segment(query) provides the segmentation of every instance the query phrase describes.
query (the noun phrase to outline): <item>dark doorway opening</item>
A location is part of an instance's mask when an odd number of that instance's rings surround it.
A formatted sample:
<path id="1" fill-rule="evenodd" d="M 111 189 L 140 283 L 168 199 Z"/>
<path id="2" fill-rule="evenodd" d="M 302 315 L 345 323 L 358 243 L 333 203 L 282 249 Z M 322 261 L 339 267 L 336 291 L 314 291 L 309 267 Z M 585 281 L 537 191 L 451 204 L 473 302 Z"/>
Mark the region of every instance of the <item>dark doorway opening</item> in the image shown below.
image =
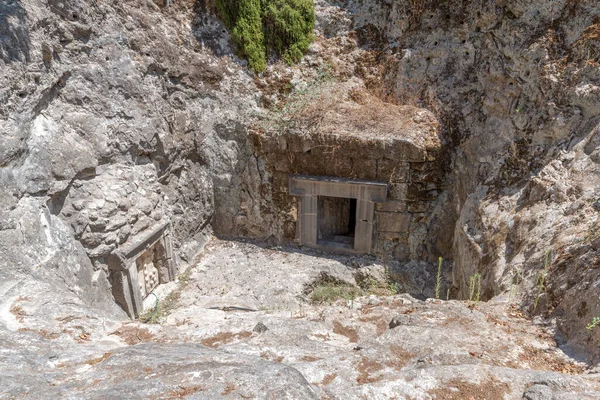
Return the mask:
<path id="1" fill-rule="evenodd" d="M 357 199 L 323 196 L 319 196 L 317 207 L 318 212 L 317 219 L 318 228 L 317 243 L 324 246 L 350 249 L 354 249 L 354 241 L 356 222 Z"/>

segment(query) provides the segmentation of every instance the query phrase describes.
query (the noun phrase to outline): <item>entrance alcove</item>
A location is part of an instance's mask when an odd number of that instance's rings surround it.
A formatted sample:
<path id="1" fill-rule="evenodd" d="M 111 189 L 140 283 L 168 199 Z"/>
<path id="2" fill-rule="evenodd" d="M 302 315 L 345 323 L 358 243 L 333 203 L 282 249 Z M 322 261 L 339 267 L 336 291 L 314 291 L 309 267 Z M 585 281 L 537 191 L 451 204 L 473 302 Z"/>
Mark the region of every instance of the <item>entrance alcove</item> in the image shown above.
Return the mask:
<path id="1" fill-rule="evenodd" d="M 301 245 L 366 254 L 406 262 L 435 256 L 437 243 L 452 235 L 451 225 L 430 228 L 446 217 L 433 215 L 443 189 L 443 180 L 447 166 L 439 156 L 443 150 L 439 138 L 439 123 L 433 113 L 420 108 L 384 103 L 375 98 L 347 96 L 353 88 L 338 87 L 340 96 L 326 108 L 315 102 L 308 102 L 311 119 L 290 125 L 275 124 L 270 128 L 250 130 L 254 156 L 249 159 L 240 182 L 232 193 L 223 193 L 217 203 L 213 227 L 216 233 L 223 236 L 245 236 L 271 240 L 283 243 L 293 241 Z M 328 102 L 333 94 L 327 93 Z"/>

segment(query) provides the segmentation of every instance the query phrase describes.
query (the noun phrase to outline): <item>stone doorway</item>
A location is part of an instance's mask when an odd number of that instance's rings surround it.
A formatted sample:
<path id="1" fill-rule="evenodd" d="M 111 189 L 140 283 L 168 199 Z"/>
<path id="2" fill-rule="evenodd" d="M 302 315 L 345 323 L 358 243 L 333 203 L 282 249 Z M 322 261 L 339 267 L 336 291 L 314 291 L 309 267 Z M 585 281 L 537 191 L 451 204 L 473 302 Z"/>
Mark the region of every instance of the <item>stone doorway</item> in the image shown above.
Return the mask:
<path id="1" fill-rule="evenodd" d="M 160 284 L 175 280 L 175 266 L 171 244 L 170 225 L 169 221 L 163 221 L 141 235 L 137 236 L 124 245 L 116 249 L 109 258 L 109 266 L 114 298 L 128 314 L 132 318 L 138 317 L 143 311 L 143 300 Z"/>
<path id="2" fill-rule="evenodd" d="M 297 234 L 300 244 L 336 250 L 340 250 L 370 254 L 373 238 L 374 210 L 374 204 L 385 202 L 387 194 L 387 184 L 378 182 L 353 180 L 329 177 L 321 177 L 297 175 L 292 175 L 289 182 L 290 194 L 300 196 L 300 201 L 298 213 Z"/>

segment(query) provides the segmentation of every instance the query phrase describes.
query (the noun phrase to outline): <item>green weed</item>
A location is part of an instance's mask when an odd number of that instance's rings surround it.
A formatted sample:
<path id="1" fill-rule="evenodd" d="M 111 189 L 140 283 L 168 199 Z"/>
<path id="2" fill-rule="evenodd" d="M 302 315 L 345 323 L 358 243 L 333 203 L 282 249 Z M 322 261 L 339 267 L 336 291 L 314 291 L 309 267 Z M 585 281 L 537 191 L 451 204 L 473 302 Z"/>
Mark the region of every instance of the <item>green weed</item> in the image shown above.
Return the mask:
<path id="1" fill-rule="evenodd" d="M 480 298 L 481 290 L 481 276 L 479 273 L 475 273 L 470 277 L 469 286 L 469 301 L 472 301 L 479 302 Z"/>
<path id="2" fill-rule="evenodd" d="M 594 317 L 591 323 L 586 326 L 586 329 L 591 330 L 595 328 L 596 326 L 600 325 L 600 317 Z"/>
<path id="3" fill-rule="evenodd" d="M 513 282 L 511 285 L 511 289 L 509 293 L 509 301 L 511 300 L 510 299 L 517 296 L 518 294 L 518 290 L 520 283 L 522 280 L 522 271 L 520 270 L 516 270 L 514 275 L 513 278 Z"/>
<path id="4" fill-rule="evenodd" d="M 442 266 L 443 258 L 439 256 L 438 263 L 437 276 L 436 280 L 435 291 L 435 298 L 438 299 L 440 298 L 440 292 L 442 280 Z"/>
<path id="5" fill-rule="evenodd" d="M 347 284 L 326 284 L 324 285 L 315 287 L 311 295 L 311 303 L 317 304 L 332 303 L 340 299 L 348 300 L 352 300 L 364 293 L 360 288 Z"/>

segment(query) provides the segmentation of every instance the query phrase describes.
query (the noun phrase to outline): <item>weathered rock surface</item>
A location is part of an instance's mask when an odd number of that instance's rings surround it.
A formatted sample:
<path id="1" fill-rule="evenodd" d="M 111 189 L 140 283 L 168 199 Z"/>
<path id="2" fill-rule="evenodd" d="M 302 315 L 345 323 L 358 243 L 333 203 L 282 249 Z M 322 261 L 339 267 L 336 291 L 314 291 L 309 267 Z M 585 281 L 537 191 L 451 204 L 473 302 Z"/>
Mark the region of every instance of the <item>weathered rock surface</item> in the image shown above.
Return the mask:
<path id="1" fill-rule="evenodd" d="M 257 357 L 229 353 L 211 349 L 199 344 L 167 344 L 145 343 L 134 346 L 120 347 L 98 354 L 98 347 L 94 353 L 81 354 L 69 353 L 69 349 L 56 348 L 51 352 L 43 352 L 36 354 L 26 354 L 27 350 L 18 347 L 24 360 L 6 357 L 4 361 L 13 363 L 14 367 L 20 370 L 19 374 L 5 374 L 2 379 L 4 395 L 31 399 L 46 397 L 71 399 L 140 398 L 172 399 L 177 398 L 223 398 L 233 392 L 252 398 L 317 399 L 313 389 L 300 373 L 292 368 Z M 33 345 L 45 350 L 47 344 L 37 343 L 33 340 Z M 39 365 L 31 365 L 33 360 Z"/>
<path id="2" fill-rule="evenodd" d="M 236 164 L 245 129 L 243 122 L 255 106 L 250 77 L 230 58 L 218 58 L 202 44 L 201 24 L 212 23 L 194 12 L 192 3 L 179 2 L 173 7 L 142 1 L 133 2 L 41 1 L 7 1 L 0 4 L 0 129 L 0 271 L 3 278 L 3 307 L 8 310 L 16 298 L 22 298 L 25 315 L 37 318 L 47 313 L 49 318 L 40 318 L 40 324 L 53 324 L 53 316 L 67 308 L 91 306 L 122 319 L 112 300 L 106 263 L 108 254 L 163 219 L 171 221 L 179 258 L 191 259 L 211 232 L 209 223 L 215 211 L 213 183 L 229 180 Z"/>
<path id="3" fill-rule="evenodd" d="M 351 257 L 324 258 L 293 248 L 269 249 L 246 243 L 217 241 L 209 244 L 202 260 L 192 268 L 184 286 L 179 289 L 179 299 L 161 324 L 123 323 L 106 320 L 85 336 L 31 329 L 34 317 L 16 321 L 17 332 L 0 331 L 0 341 L 6 350 L 1 354 L 0 375 L 5 398 L 37 398 L 44 396 L 67 398 L 100 398 L 129 396 L 133 398 L 226 398 L 233 397 L 306 399 L 310 398 L 373 399 L 398 397 L 432 399 L 462 398 L 492 399 L 549 398 L 600 399 L 600 378 L 595 374 L 582 374 L 584 365 L 576 362 L 561 351 L 547 331 L 525 319 L 516 306 L 504 301 L 485 303 L 434 300 L 420 301 L 408 295 L 382 296 L 374 295 L 317 306 L 306 301 L 306 291 L 322 271 L 352 284 L 357 269 L 380 280 L 383 266 L 375 264 L 348 268 L 355 262 L 361 265 L 366 259 Z M 78 320 L 61 318 L 66 329 Z"/>
<path id="4" fill-rule="evenodd" d="M 514 289 L 525 296 L 521 305 L 531 312 L 535 311 L 555 319 L 563 340 L 583 357 L 598 360 L 598 333 L 584 329 L 597 314 L 597 250 L 592 244 L 596 210 L 592 207 L 597 197 L 597 136 L 600 111 L 598 107 L 598 53 L 596 47 L 600 9 L 595 1 L 540 1 L 473 2 L 467 1 L 431 2 L 345 2 L 341 10 L 352 23 L 350 27 L 340 28 L 339 34 L 354 30 L 381 65 L 378 71 L 361 66 L 368 86 L 404 104 L 418 104 L 433 111 L 443 121 L 442 140 L 450 154 L 445 182 L 449 184 L 428 218 L 432 220 L 428 227 L 433 253 L 454 261 L 454 284 L 459 298 L 468 297 L 470 276 L 482 274 L 485 300 Z M 546 250 L 552 254 L 549 270 L 543 273 Z M 540 272 L 547 275 L 540 293 L 539 286 Z M 447 225 L 455 226 L 453 234 L 438 228 Z M 452 249 L 443 243 L 453 242 Z"/>
<path id="5" fill-rule="evenodd" d="M 161 218 L 172 219 L 178 245 L 189 242 L 206 228 L 214 212 L 213 176 L 225 181 L 235 168 L 239 142 L 243 143 L 244 121 L 253 104 L 252 84 L 248 75 L 228 59 L 219 59 L 202 46 L 202 35 L 193 31 L 200 23 L 191 3 L 178 2 L 176 6 L 163 8 L 151 2 L 106 2 L 90 4 L 81 0 L 48 4 L 17 1 L 2 5 L 3 39 L 12 50 L 2 51 L 2 110 L 0 114 L 1 145 L 0 174 L 2 207 L 10 210 L 27 195 L 45 199 L 52 214 L 70 222 L 76 236 L 99 268 L 110 251 Z M 26 19 L 26 25 L 16 24 L 13 14 Z"/>

